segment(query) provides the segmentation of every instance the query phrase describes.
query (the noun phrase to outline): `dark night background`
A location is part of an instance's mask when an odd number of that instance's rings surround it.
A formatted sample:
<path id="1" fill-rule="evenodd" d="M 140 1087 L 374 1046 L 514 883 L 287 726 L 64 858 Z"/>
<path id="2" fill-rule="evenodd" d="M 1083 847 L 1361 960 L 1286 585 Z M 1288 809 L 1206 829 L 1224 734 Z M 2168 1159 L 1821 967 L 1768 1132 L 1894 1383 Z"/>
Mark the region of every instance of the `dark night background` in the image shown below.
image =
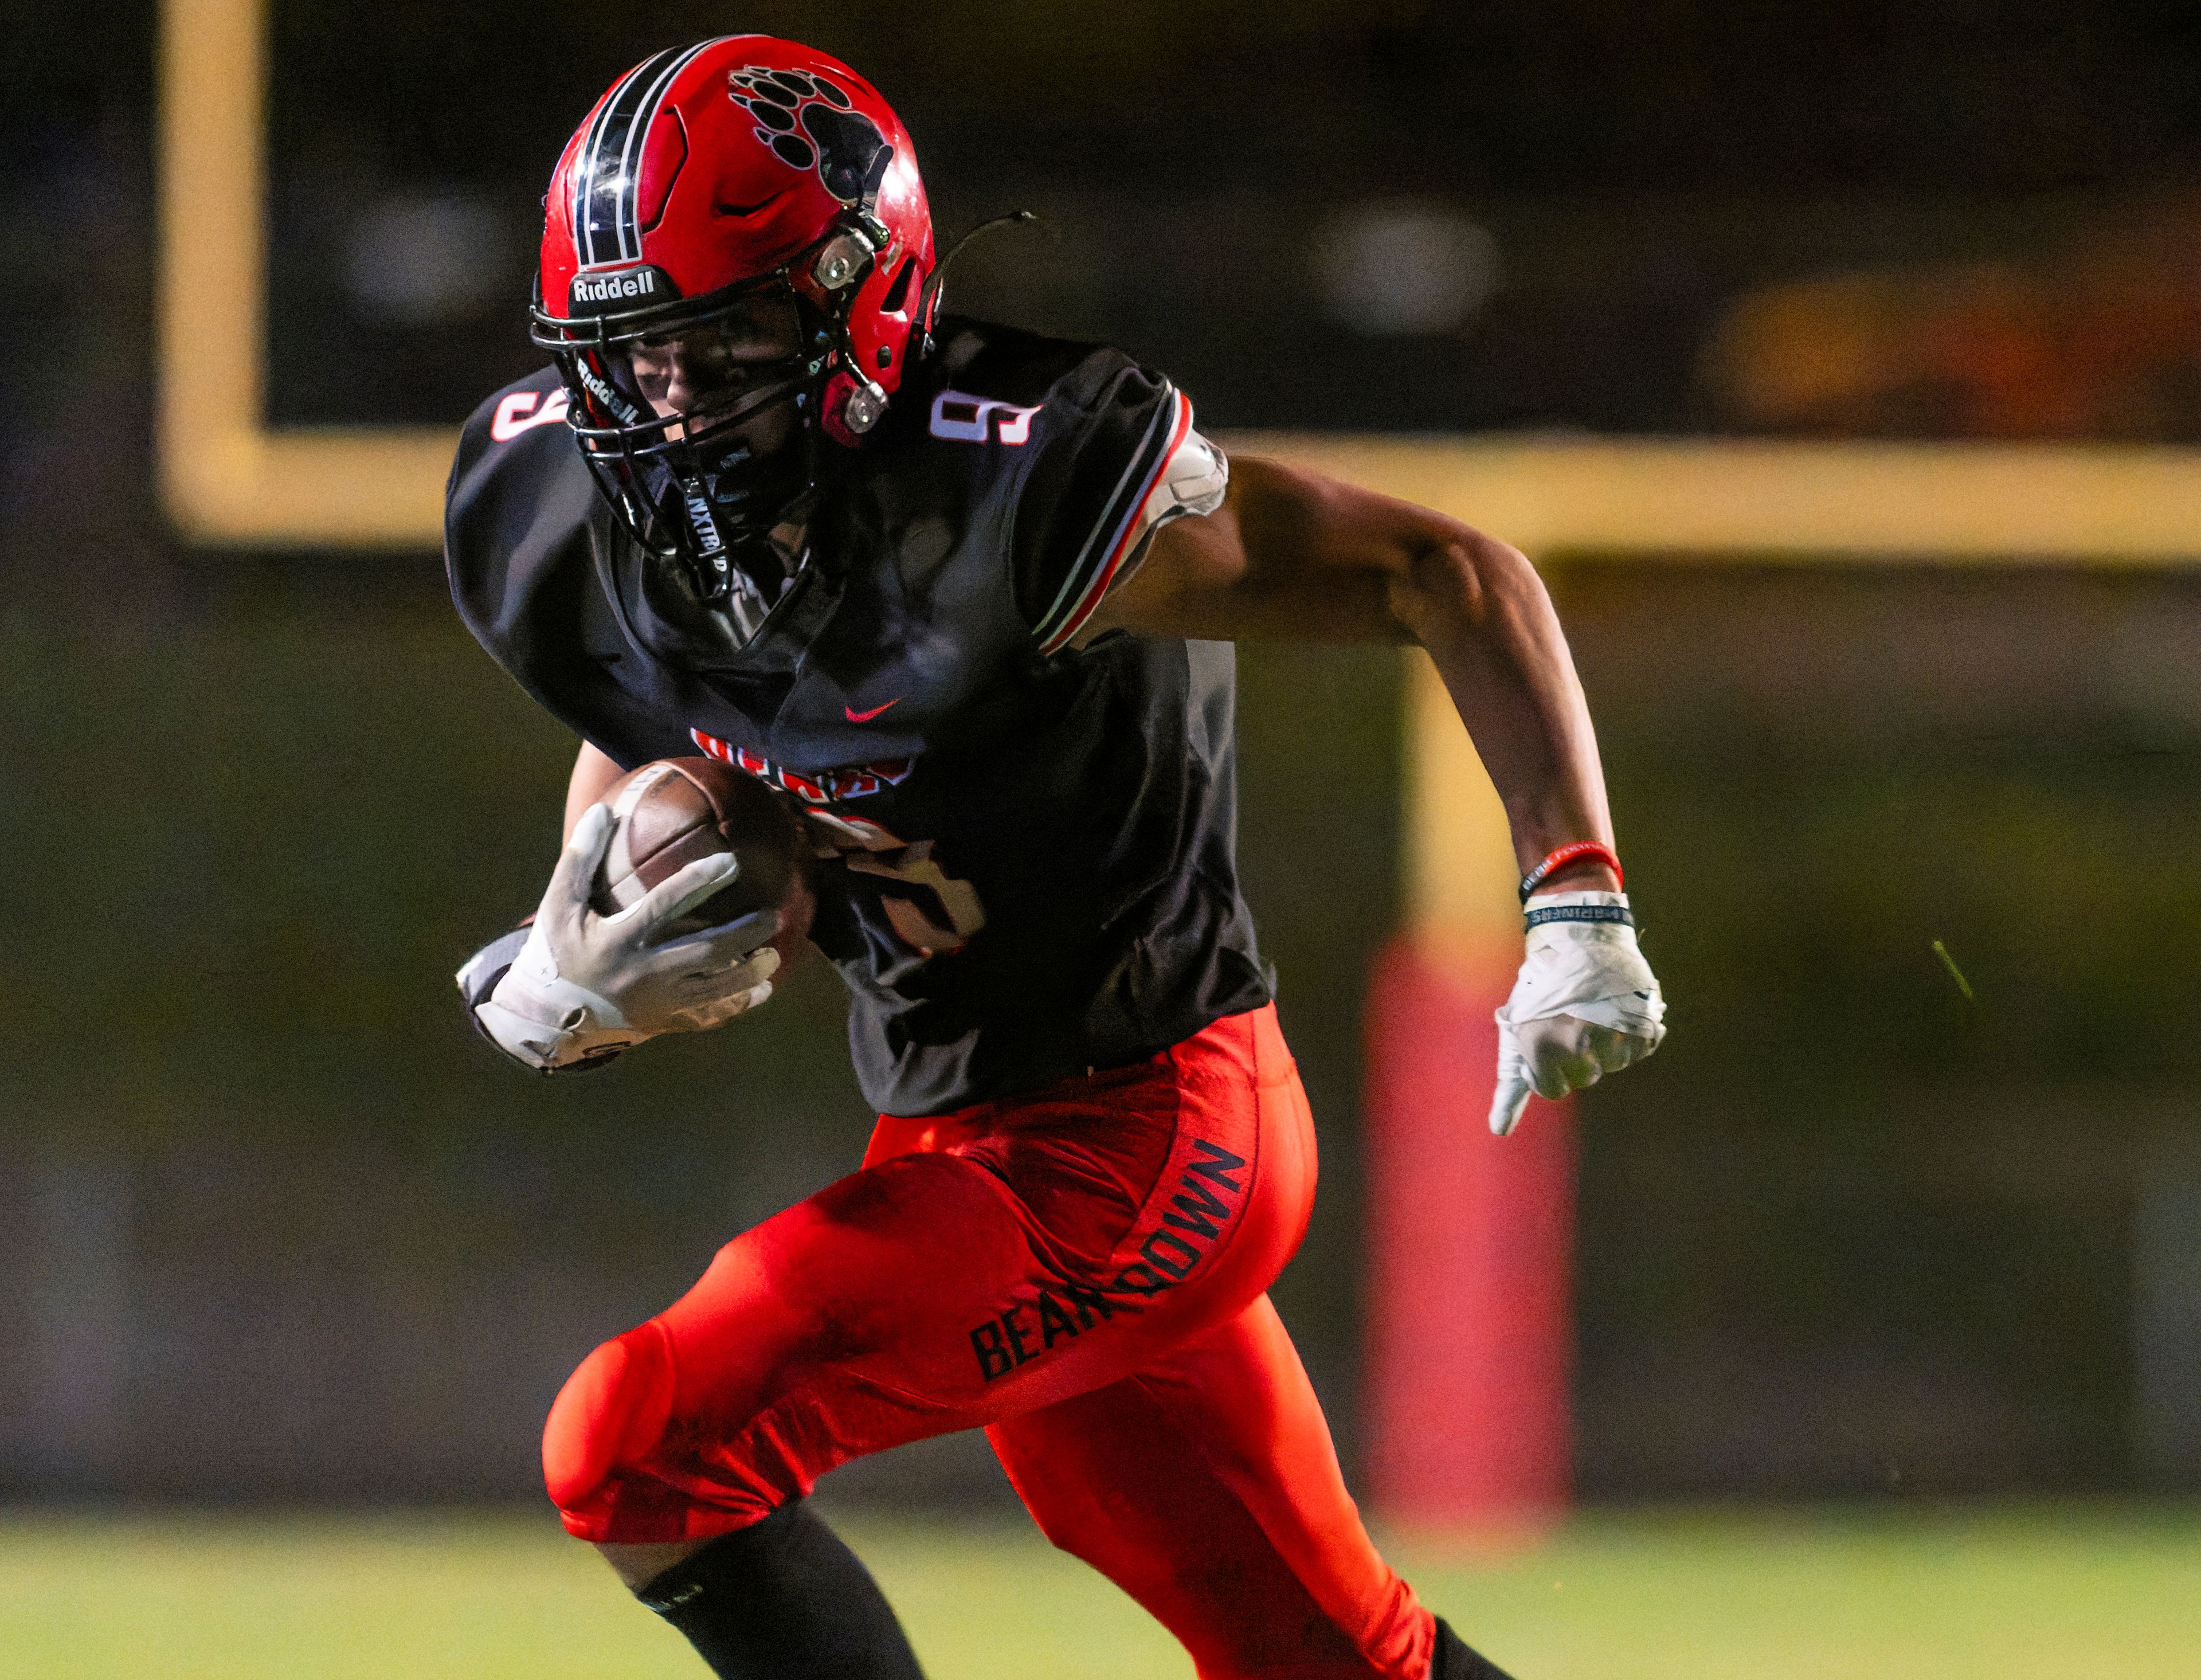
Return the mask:
<path id="1" fill-rule="evenodd" d="M 273 422 L 456 422 L 483 393 L 536 364 L 521 321 L 537 201 L 562 139 L 606 82 L 659 44 L 736 28 L 796 34 L 854 62 L 897 103 L 916 138 L 943 233 L 1029 205 L 1042 224 L 975 245 L 955 273 L 956 307 L 1123 344 L 1177 377 L 1211 427 L 2201 440 L 2201 13 L 2189 6 L 1277 3 L 975 6 L 540 4 L 519 11 L 274 0 L 269 408 Z M 0 1496 L 528 1497 L 539 1415 L 573 1360 L 683 1287 L 719 1240 L 853 1164 L 865 1129 L 822 966 L 760 1018 L 569 1085 L 518 1079 L 470 1040 L 448 995 L 450 967 L 539 892 L 572 745 L 474 650 L 447 608 L 434 555 L 208 553 L 171 536 L 151 494 L 152 9 L 94 2 L 9 19 L 0 93 Z M 1674 1013 L 1660 1059 L 1583 1101 L 1577 1475 L 1586 1496 L 2145 1490 L 2201 1483 L 2201 1396 L 2192 1388 L 2201 1190 L 2193 959 L 2201 928 L 2201 589 L 2187 573 L 1661 565 L 1548 556 L 1599 725 L 1630 876 Z M 1360 977 L 1398 915 L 1399 666 L 1383 652 L 1254 648 L 1241 656 L 1247 872 L 1323 1130 L 1326 1193 L 1310 1243 L 1278 1293 L 1353 1459 Z M 992 1473 L 966 1441 L 848 1471 L 854 1491 L 902 1499 L 987 1496 Z M 1930 950 L 1937 938 L 1964 964 L 1968 1003 Z"/>

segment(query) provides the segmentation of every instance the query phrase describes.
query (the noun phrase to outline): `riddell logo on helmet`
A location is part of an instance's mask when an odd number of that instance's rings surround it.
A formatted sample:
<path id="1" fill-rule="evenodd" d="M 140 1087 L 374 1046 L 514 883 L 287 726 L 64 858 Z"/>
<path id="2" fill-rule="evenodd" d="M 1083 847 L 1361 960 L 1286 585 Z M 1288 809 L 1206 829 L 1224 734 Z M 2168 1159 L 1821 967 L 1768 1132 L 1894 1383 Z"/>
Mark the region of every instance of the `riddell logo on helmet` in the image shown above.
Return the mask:
<path id="1" fill-rule="evenodd" d="M 584 361 L 578 362 L 578 370 L 582 384 L 590 395 L 624 424 L 632 425 L 642 420 L 641 411 L 614 390 Z"/>
<path id="2" fill-rule="evenodd" d="M 679 296 L 666 274 L 654 266 L 644 265 L 607 273 L 581 273 L 573 277 L 569 293 L 569 309 L 577 312 L 585 308 L 600 310 L 608 306 L 642 304 Z"/>

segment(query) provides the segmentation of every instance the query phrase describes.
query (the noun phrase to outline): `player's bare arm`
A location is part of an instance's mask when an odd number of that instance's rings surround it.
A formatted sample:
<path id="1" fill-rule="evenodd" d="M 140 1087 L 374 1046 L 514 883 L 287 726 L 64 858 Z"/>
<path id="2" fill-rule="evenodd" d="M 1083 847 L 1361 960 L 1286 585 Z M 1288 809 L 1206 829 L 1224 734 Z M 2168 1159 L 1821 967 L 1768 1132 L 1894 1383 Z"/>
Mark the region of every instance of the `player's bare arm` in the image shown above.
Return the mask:
<path id="1" fill-rule="evenodd" d="M 1504 803 L 1523 880 L 1528 940 L 1522 974 L 1500 1019 L 1500 1072 L 1488 1122 L 1502 1136 L 1519 1122 L 1530 1093 L 1557 1098 L 1651 1054 L 1664 1037 L 1664 1000 L 1639 948 L 1621 882 L 1591 718 L 1556 614 L 1534 568 L 1511 547 L 1435 512 L 1281 463 L 1254 458 L 1235 462 L 1222 502 L 1203 517 L 1177 518 L 1155 532 L 1144 567 L 1102 603 L 1088 627 L 1200 638 L 1415 642 L 1428 650 Z"/>
<path id="2" fill-rule="evenodd" d="M 583 814 L 591 807 L 601 802 L 625 772 L 619 764 L 591 743 L 583 742 L 568 780 L 561 838 L 570 839 Z"/>
<path id="3" fill-rule="evenodd" d="M 1435 512 L 1271 460 L 1235 457 L 1223 506 L 1208 517 L 1176 520 L 1157 532 L 1143 567 L 1100 606 L 1093 630 L 1118 627 L 1151 635 L 1241 640 L 1417 643 L 1429 653 L 1504 802 L 1523 872 L 1569 842 L 1613 843 L 1592 721 L 1555 611 L 1533 567 L 1512 547 Z M 1620 884 L 1607 861 L 1582 855 L 1552 871 L 1546 881 L 1617 891 Z"/>

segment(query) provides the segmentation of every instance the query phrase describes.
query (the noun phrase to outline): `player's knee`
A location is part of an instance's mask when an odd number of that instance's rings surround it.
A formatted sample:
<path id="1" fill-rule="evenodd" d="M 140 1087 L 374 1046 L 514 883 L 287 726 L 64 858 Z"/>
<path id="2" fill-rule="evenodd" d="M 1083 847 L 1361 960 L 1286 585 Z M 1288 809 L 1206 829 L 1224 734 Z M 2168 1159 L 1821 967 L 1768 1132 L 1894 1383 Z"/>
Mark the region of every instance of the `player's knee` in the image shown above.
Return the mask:
<path id="1" fill-rule="evenodd" d="M 571 1375 L 552 1406 L 545 1427 L 543 1447 L 545 1483 L 552 1501 L 564 1512 L 577 1513 L 619 1468 L 642 1461 L 664 1436 L 673 1400 L 673 1370 L 664 1330 L 653 1321 L 597 1347 Z"/>

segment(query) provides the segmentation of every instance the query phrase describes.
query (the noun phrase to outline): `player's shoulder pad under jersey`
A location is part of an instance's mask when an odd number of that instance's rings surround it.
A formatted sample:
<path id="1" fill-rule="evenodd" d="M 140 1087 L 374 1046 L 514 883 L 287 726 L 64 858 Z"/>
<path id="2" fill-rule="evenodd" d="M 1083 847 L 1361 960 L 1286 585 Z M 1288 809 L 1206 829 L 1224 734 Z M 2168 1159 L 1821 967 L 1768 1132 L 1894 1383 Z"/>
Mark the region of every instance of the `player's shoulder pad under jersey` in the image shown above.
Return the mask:
<path id="1" fill-rule="evenodd" d="M 1218 504 L 1227 470 L 1219 455 L 1194 432 L 1191 402 L 1167 380 L 1118 350 L 967 326 L 943 335 L 930 426 L 936 438 L 958 432 L 1031 449 L 1018 494 L 1010 560 L 1018 607 L 1043 653 L 1054 653 L 1071 643 L 1108 593 L 1135 571 L 1155 526 L 1178 514 L 1210 511 Z"/>
<path id="2" fill-rule="evenodd" d="M 600 499 L 566 421 L 566 396 L 555 369 L 546 368 L 498 391 L 478 407 L 463 427 L 447 489 L 444 529 L 447 571 L 455 602 L 468 626 L 497 661 L 516 674 L 529 638 L 528 622 L 556 594 L 559 579 L 573 580 L 591 564 L 588 526 Z"/>

